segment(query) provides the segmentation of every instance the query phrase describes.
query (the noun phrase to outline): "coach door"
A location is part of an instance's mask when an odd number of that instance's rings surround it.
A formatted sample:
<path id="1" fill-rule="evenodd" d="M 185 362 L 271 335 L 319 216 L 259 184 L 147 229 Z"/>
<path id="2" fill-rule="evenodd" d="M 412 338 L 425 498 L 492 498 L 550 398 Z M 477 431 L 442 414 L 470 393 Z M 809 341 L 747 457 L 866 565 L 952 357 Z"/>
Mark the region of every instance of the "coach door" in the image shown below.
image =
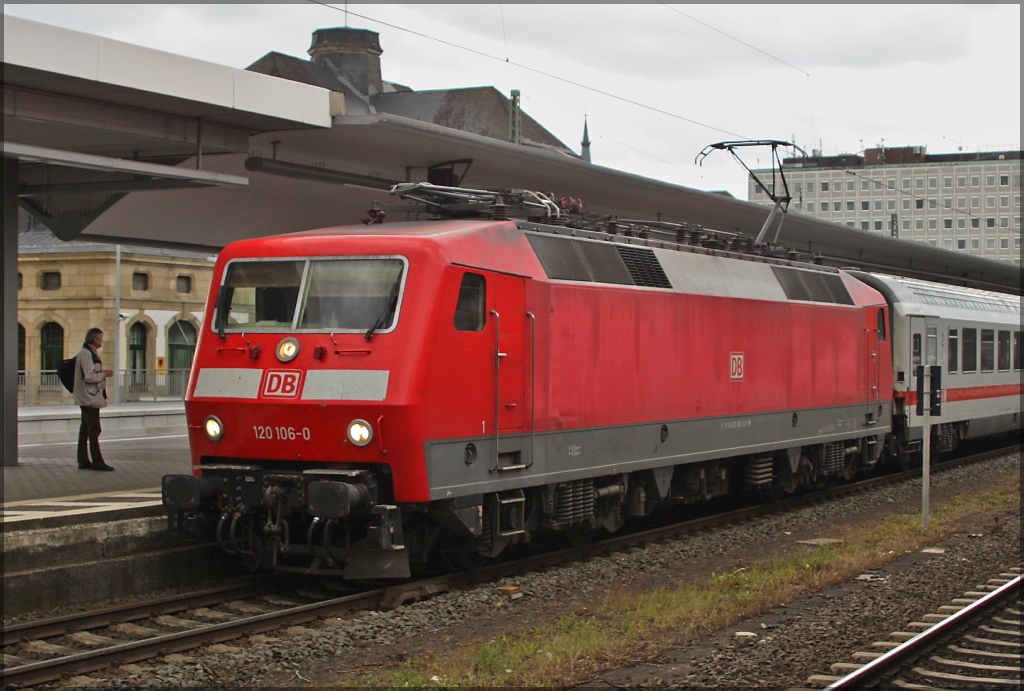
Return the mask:
<path id="1" fill-rule="evenodd" d="M 888 337 L 884 308 L 877 308 L 874 318 L 865 330 L 866 334 L 865 354 L 867 359 L 866 368 L 866 400 L 865 423 L 872 426 L 878 422 L 880 411 L 879 407 L 881 393 L 880 370 L 880 360 L 883 349 L 888 346 Z"/>
<path id="2" fill-rule="evenodd" d="M 918 388 L 918 367 L 923 365 L 927 367 L 939 364 L 939 350 L 938 327 L 937 319 L 933 317 L 911 317 L 910 322 L 911 326 L 910 361 L 911 367 L 908 376 L 908 400 L 913 404 L 908 406 L 908 419 L 914 420 L 916 416 L 916 392 Z"/>
<path id="3" fill-rule="evenodd" d="M 526 343 L 528 332 L 527 317 L 525 307 L 525 278 L 496 273 L 494 308 L 491 312 L 491 322 L 495 331 L 495 377 L 496 387 L 495 414 L 500 432 L 519 430 L 524 426 L 526 410 Z"/>

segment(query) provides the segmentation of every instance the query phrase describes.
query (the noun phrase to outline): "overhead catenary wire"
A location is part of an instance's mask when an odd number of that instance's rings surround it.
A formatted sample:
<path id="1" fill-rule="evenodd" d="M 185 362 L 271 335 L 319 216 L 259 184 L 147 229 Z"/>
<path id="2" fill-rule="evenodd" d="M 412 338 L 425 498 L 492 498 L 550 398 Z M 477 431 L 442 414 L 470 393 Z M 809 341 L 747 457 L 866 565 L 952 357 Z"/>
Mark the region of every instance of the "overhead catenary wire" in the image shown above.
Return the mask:
<path id="1" fill-rule="evenodd" d="M 606 135 L 599 135 L 598 138 L 602 140 L 606 140 L 627 149 L 674 167 L 701 178 L 704 177 L 697 173 L 672 162 L 626 144 L 619 141 Z"/>
<path id="2" fill-rule="evenodd" d="M 809 79 L 814 79 L 849 96 L 859 98 L 862 94 L 856 94 L 832 83 L 784 60 L 762 49 L 757 47 L 670 5 L 663 3 L 659 3 L 665 8 L 749 48 L 779 63 L 804 75 Z M 884 107 L 880 107 L 881 110 L 910 124 L 937 136 L 941 140 L 945 140 L 962 146 L 962 142 L 954 140 L 922 124 L 916 122 Z"/>
<path id="3" fill-rule="evenodd" d="M 616 94 L 563 77 L 517 62 L 439 38 L 355 12 L 350 9 L 346 11 L 353 16 L 454 48 L 496 61 L 512 65 L 521 69 L 619 101 L 717 132 L 741 139 L 749 139 L 750 137 L 702 122 Z M 337 11 L 343 11 L 337 7 L 319 0 L 307 0 L 312 3 Z"/>

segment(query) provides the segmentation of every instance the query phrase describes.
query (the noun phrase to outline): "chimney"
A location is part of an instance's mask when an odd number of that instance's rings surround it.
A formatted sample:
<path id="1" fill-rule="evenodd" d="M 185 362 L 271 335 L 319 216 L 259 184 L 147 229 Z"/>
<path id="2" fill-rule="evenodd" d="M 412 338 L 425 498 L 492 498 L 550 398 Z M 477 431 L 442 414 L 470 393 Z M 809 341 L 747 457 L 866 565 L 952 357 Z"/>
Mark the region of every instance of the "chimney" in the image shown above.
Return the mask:
<path id="1" fill-rule="evenodd" d="M 384 92 L 380 65 L 380 56 L 382 52 L 379 42 L 379 34 L 375 31 L 345 27 L 316 30 L 313 34 L 312 45 L 308 52 L 313 63 L 329 68 L 337 75 L 344 78 L 365 96 L 370 96 Z"/>

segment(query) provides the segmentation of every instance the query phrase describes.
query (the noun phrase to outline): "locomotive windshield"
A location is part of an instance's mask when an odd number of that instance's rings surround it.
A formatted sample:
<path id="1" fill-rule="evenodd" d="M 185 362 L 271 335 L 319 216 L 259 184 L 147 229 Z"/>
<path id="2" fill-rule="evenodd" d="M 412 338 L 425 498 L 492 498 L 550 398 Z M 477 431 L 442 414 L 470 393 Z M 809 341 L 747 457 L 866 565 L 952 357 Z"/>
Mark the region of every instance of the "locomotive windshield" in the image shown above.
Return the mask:
<path id="1" fill-rule="evenodd" d="M 265 331 L 298 330 L 346 332 L 388 331 L 396 320 L 405 267 L 403 258 L 382 258 L 234 261 L 229 264 L 218 301 L 215 328 L 226 331 Z"/>

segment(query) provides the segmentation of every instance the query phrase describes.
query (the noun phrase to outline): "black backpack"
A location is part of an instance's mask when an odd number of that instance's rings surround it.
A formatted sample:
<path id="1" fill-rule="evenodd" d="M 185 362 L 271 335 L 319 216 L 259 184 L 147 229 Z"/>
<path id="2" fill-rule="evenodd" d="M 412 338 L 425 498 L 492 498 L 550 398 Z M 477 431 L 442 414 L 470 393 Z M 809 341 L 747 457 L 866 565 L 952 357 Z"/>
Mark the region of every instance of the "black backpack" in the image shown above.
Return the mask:
<path id="1" fill-rule="evenodd" d="M 63 385 L 68 391 L 73 393 L 75 380 L 75 370 L 77 357 L 72 357 L 61 362 L 57 369 L 57 374 L 59 379 Z"/>

